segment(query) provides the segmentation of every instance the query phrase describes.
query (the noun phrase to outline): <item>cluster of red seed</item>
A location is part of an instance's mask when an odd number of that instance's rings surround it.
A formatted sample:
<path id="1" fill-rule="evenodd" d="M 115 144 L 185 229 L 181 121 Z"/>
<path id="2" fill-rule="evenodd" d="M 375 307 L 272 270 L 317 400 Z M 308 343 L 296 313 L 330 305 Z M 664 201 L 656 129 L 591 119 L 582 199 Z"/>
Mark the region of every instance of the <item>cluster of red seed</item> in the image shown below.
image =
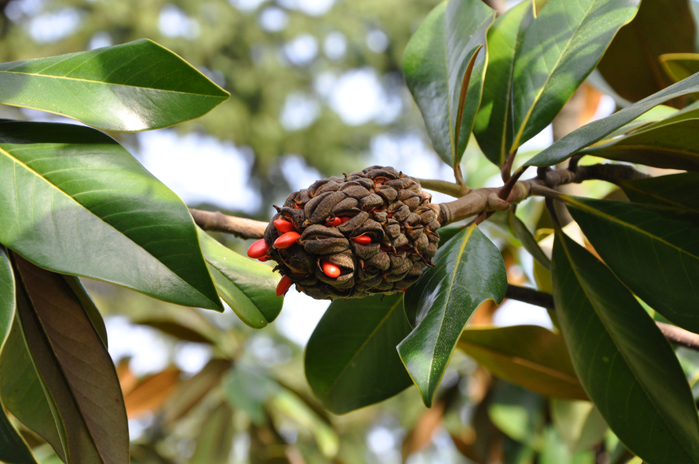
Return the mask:
<path id="1" fill-rule="evenodd" d="M 423 265 L 429 265 L 436 251 L 438 240 L 438 206 L 430 204 L 430 195 L 421 191 L 418 181 L 398 173 L 395 169 L 375 166 L 340 178 L 332 177 L 318 181 L 308 188 L 291 194 L 265 231 L 265 238 L 253 243 L 248 252 L 248 256 L 265 261 L 273 258 L 279 265 L 275 268 L 284 275 L 277 289 L 278 296 L 284 294 L 293 282 L 298 289 L 317 299 L 362 297 L 374 293 L 395 293 L 406 289 L 420 277 Z"/>

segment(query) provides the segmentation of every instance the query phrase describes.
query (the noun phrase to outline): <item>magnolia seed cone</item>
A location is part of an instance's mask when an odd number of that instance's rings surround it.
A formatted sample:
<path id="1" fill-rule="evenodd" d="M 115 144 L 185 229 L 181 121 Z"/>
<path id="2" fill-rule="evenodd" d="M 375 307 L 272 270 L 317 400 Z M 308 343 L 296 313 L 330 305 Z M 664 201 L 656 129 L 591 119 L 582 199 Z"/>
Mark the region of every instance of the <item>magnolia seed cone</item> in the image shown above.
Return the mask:
<path id="1" fill-rule="evenodd" d="M 390 294 L 405 290 L 421 276 L 423 267 L 430 264 L 437 250 L 439 221 L 439 207 L 430 203 L 431 195 L 422 191 L 418 180 L 401 174 L 391 167 L 374 166 L 342 177 L 331 177 L 317 181 L 308 188 L 291 194 L 266 228 L 264 239 L 269 248 L 267 255 L 278 264 L 275 269 L 291 279 L 299 290 L 316 299 L 359 298 L 372 294 Z M 282 234 L 273 223 L 280 219 L 288 221 L 301 236 L 290 245 L 281 239 L 278 247 L 273 244 Z"/>

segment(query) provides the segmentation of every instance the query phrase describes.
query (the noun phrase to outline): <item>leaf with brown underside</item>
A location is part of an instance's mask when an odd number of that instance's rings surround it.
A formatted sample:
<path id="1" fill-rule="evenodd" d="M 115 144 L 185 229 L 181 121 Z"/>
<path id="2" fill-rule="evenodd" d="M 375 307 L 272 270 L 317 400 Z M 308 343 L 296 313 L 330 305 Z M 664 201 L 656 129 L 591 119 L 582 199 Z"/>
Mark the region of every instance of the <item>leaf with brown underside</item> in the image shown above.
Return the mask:
<path id="1" fill-rule="evenodd" d="M 178 385 L 181 371 L 175 368 L 168 368 L 151 376 L 139 383 L 126 395 L 124 399 L 128 418 L 131 419 L 139 417 L 148 412 L 157 412 L 167 400 L 171 397 Z"/>

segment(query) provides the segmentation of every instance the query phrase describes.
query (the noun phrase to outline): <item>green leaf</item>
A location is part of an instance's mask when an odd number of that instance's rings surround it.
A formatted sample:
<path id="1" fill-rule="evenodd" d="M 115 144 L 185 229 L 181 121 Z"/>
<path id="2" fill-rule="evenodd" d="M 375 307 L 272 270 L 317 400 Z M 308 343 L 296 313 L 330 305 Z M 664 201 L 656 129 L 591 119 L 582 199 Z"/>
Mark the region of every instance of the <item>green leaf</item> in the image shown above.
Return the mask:
<path id="1" fill-rule="evenodd" d="M 524 32 L 534 18 L 531 1 L 523 1 L 498 18 L 488 32 L 487 41 L 488 64 L 484 80 L 482 101 L 475 120 L 473 132 L 481 149 L 488 159 L 498 166 L 503 166 L 513 142 L 512 92 L 515 58 Z"/>
<path id="2" fill-rule="evenodd" d="M 654 107 L 667 101 L 685 95 L 699 92 L 699 74 L 692 76 L 619 111 L 605 118 L 594 121 L 587 124 L 563 137 L 528 161 L 527 165 L 542 166 L 549 166 L 557 164 L 565 160 L 582 149 L 593 144 L 612 132 L 635 119 Z"/>
<path id="3" fill-rule="evenodd" d="M 554 118 L 580 85 L 595 67 L 619 29 L 632 20 L 637 11 L 640 0 L 579 0 L 573 5 L 567 0 L 549 0 L 538 16 L 526 30 L 516 60 L 514 71 L 514 119 L 515 135 L 511 150 L 515 149 L 545 128 Z"/>
<path id="4" fill-rule="evenodd" d="M 37 464 L 28 446 L 21 436 L 14 428 L 0 403 L 0 460 L 5 463 L 10 464 Z"/>
<path id="5" fill-rule="evenodd" d="M 5 248 L 0 245 L 0 354 L 10 332 L 15 313 L 15 286 L 14 275 L 10 261 Z"/>
<path id="6" fill-rule="evenodd" d="M 576 452 L 588 449 L 602 441 L 608 428 L 606 423 L 593 403 L 586 401 L 573 401 L 553 399 L 550 407 L 552 419 L 558 433 L 563 440 L 568 446 L 571 452 Z"/>
<path id="7" fill-rule="evenodd" d="M 36 433 L 49 443 L 56 453 L 65 461 L 65 454 L 63 450 L 62 440 L 52 413 L 51 407 L 46 397 L 22 334 L 18 316 L 16 316 L 0 359 L 0 396 L 5 407 L 21 422 L 28 428 Z"/>
<path id="8" fill-rule="evenodd" d="M 112 360 L 76 296 L 61 275 L 44 270 L 15 255 L 18 282 L 18 310 L 22 328 L 32 360 L 48 395 L 54 418 L 62 423 L 64 449 L 68 462 L 86 462 L 129 463 L 129 440 L 127 418 L 120 386 Z"/>
<path id="9" fill-rule="evenodd" d="M 426 270 L 418 282 L 408 289 L 405 299 L 406 314 L 414 329 L 398 346 L 398 352 L 427 406 L 431 406 L 437 389 L 463 329 L 474 311 L 485 301 L 491 299 L 499 304 L 504 298 L 507 286 L 505 266 L 499 250 L 476 226 L 466 228 L 438 250 L 434 260 L 435 266 Z"/>
<path id="10" fill-rule="evenodd" d="M 492 387 L 492 399 L 488 407 L 488 414 L 494 425 L 510 438 L 531 447 L 540 447 L 540 437 L 545 420 L 544 411 L 546 403 L 542 396 L 512 384 L 504 382 L 498 382 Z"/>
<path id="11" fill-rule="evenodd" d="M 0 64 L 0 103 L 46 111 L 71 117 L 96 128 L 117 131 L 136 131 L 161 128 L 204 115 L 229 97 L 227 93 L 174 53 L 149 40 L 139 40 L 130 43 L 89 51 L 27 61 L 12 62 Z"/>
<path id="12" fill-rule="evenodd" d="M 585 389 L 611 428 L 628 449 L 651 464 L 675 462 L 699 462 L 699 427 L 696 408 L 688 385 L 674 352 L 652 320 L 629 292 L 602 263 L 562 233 L 558 233 L 554 244 L 553 257 L 554 297 L 562 331 L 571 353 L 574 366 Z"/>
<path id="13" fill-rule="evenodd" d="M 699 72 L 699 54 L 693 53 L 667 53 L 660 56 L 659 59 L 665 73 L 671 78 L 673 82 L 678 82 L 698 72 Z"/>
<path id="14" fill-rule="evenodd" d="M 246 413 L 256 425 L 261 425 L 266 421 L 265 408 L 265 404 L 271 396 L 279 392 L 282 387 L 262 371 L 239 363 L 229 373 L 224 383 L 226 398 L 233 407 Z"/>
<path id="15" fill-rule="evenodd" d="M 457 346 L 496 376 L 545 396 L 576 399 L 588 399 L 575 373 L 563 338 L 542 327 L 523 325 L 497 328 L 483 327 L 466 328 L 460 338 Z"/>
<path id="16" fill-rule="evenodd" d="M 694 109 L 688 112 L 681 111 L 665 119 L 646 126 L 624 137 L 614 139 L 607 143 L 596 145 L 580 152 L 611 159 L 664 168 L 669 168 L 699 171 L 699 143 L 694 136 L 699 128 L 699 110 Z"/>
<path id="17" fill-rule="evenodd" d="M 510 210 L 508 216 L 510 225 L 516 236 L 522 243 L 523 247 L 531 254 L 534 259 L 547 269 L 550 269 L 551 265 L 550 259 L 546 255 L 538 244 L 533 235 L 522 221 L 515 215 L 514 211 Z"/>
<path id="18" fill-rule="evenodd" d="M 570 212 L 600 256 L 622 282 L 651 307 L 673 322 L 693 332 L 699 332 L 699 314 L 696 310 L 699 306 L 699 215 L 685 210 L 654 206 L 646 206 L 632 203 L 567 197 L 565 199 Z"/>
<path id="19" fill-rule="evenodd" d="M 314 394 L 326 409 L 336 414 L 342 414 L 386 399 L 400 392 L 411 385 L 411 381 L 394 347 L 412 330 L 404 314 L 402 295 L 374 295 L 360 300 L 337 300 L 333 301 L 316 327 L 307 345 L 305 356 L 305 371 L 308 382 Z"/>
<path id="20" fill-rule="evenodd" d="M 274 272 L 270 266 L 261 263 L 244 257 L 227 248 L 197 227 L 202 250 L 208 267 L 220 296 L 233 310 L 243 322 L 254 328 L 262 328 L 275 319 L 281 311 L 283 303 L 283 297 L 276 296 L 276 289 L 280 276 Z"/>
<path id="21" fill-rule="evenodd" d="M 200 433 L 197 439 L 195 452 L 188 462 L 191 464 L 223 464 L 229 462 L 229 457 L 233 443 L 235 431 L 233 420 L 233 412 L 229 405 L 225 402 L 220 402 L 206 418 L 204 422 L 201 426 Z"/>
<path id="22" fill-rule="evenodd" d="M 660 56 L 665 53 L 684 52 L 694 52 L 695 27 L 688 0 L 644 0 L 641 5 L 635 18 L 618 32 L 598 66 L 602 75 L 609 85 L 622 97 L 631 102 L 635 102 L 652 94 L 666 87 L 672 83 L 662 70 Z"/>
<path id="23" fill-rule="evenodd" d="M 223 310 L 201 253 L 194 223 L 184 203 L 137 162 L 132 156 L 110 137 L 90 128 L 73 125 L 0 121 L 0 223 L 5 224 L 0 230 L 0 242 L 39 266 L 60 273 L 85 276 L 121 285 L 160 299 L 180 304 Z"/>
<path id="24" fill-rule="evenodd" d="M 166 307 L 151 308 L 148 312 L 140 311 L 131 317 L 131 321 L 136 324 L 149 326 L 161 331 L 178 339 L 198 343 L 204 343 L 212 345 L 216 345 L 221 342 L 224 337 L 220 328 L 215 326 L 199 312 L 195 308 L 174 306 Z"/>
<path id="25" fill-rule="evenodd" d="M 633 180 L 621 180 L 618 184 L 631 201 L 644 204 L 685 208 L 699 214 L 699 173 L 688 172 L 683 173 Z"/>
<path id="26" fill-rule="evenodd" d="M 468 142 L 475 117 L 481 98 L 486 59 L 484 46 L 486 33 L 494 20 L 494 12 L 480 0 L 450 0 L 442 3 L 433 9 L 414 34 L 405 49 L 403 68 L 406 82 L 421 111 L 433 146 L 444 162 L 451 166 L 458 165 Z"/>

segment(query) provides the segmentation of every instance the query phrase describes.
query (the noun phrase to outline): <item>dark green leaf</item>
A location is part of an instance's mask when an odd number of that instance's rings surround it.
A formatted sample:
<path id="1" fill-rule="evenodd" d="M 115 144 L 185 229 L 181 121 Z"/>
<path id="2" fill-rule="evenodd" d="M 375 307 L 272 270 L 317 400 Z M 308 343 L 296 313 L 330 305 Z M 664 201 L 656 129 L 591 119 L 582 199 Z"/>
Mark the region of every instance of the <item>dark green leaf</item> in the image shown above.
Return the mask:
<path id="1" fill-rule="evenodd" d="M 394 347 L 412 330 L 404 314 L 402 295 L 377 295 L 358 300 L 334 300 L 316 327 L 307 345 L 305 357 L 305 371 L 308 382 L 315 395 L 328 410 L 336 414 L 342 414 L 386 399 L 400 392 L 411 385 L 411 381 Z"/>
<path id="2" fill-rule="evenodd" d="M 533 235 L 522 221 L 516 216 L 512 210 L 509 211 L 509 219 L 511 227 L 517 237 L 522 243 L 523 246 L 532 256 L 536 260 L 547 269 L 550 269 L 551 265 L 550 259 L 546 255 L 538 244 Z"/>
<path id="3" fill-rule="evenodd" d="M 14 275 L 10 261 L 5 248 L 0 245 L 0 354 L 10 332 L 15 313 L 15 286 Z"/>
<path id="4" fill-rule="evenodd" d="M 659 59 L 666 74 L 671 78 L 673 82 L 678 82 L 698 72 L 699 72 L 699 54 L 693 53 L 668 53 L 660 56 Z"/>
<path id="5" fill-rule="evenodd" d="M 201 426 L 200 433 L 196 443 L 196 448 L 194 454 L 188 462 L 191 464 L 228 464 L 235 431 L 233 420 L 233 411 L 227 403 L 221 401 L 212 411 Z"/>
<path id="6" fill-rule="evenodd" d="M 485 36 L 494 19 L 494 12 L 480 0 L 453 0 L 438 5 L 426 18 L 412 37 L 405 50 L 403 66 L 406 82 L 421 111 L 434 148 L 443 160 L 450 166 L 458 165 L 468 142 L 475 117 L 481 98 L 485 65 Z"/>
<path id="7" fill-rule="evenodd" d="M 55 419 L 62 423 L 63 441 L 68 462 L 113 463 L 129 463 L 129 442 L 127 418 L 119 382 L 111 358 L 76 296 L 61 275 L 41 269 L 15 255 L 18 282 L 18 312 L 31 357 L 46 391 Z"/>
<path id="8" fill-rule="evenodd" d="M 11 423 L 0 403 L 0 460 L 5 463 L 10 464 L 37 464 L 28 446 L 19 433 L 15 429 Z"/>
<path id="9" fill-rule="evenodd" d="M 699 92 L 699 74 L 696 74 L 619 111 L 605 118 L 591 122 L 572 132 L 560 139 L 527 162 L 528 165 L 541 166 L 549 166 L 557 164 L 565 160 L 582 149 L 593 144 L 612 132 L 635 119 L 652 108 L 671 99 L 685 95 Z"/>
<path id="10" fill-rule="evenodd" d="M 595 67 L 619 29 L 632 20 L 637 11 L 640 0 L 580 0 L 572 6 L 569 0 L 549 0 L 538 16 L 525 31 L 516 59 L 514 73 L 514 120 L 515 134 L 511 152 L 545 128 L 554 118 L 580 85 Z"/>
<path id="11" fill-rule="evenodd" d="M 603 77 L 620 96 L 631 102 L 635 102 L 652 94 L 666 87 L 672 83 L 662 70 L 660 56 L 665 53 L 693 52 L 695 31 L 694 23 L 689 7 L 690 0 L 646 0 L 642 2 L 635 19 L 618 32 L 598 66 Z"/>
<path id="12" fill-rule="evenodd" d="M 531 1 L 523 1 L 498 18 L 488 32 L 487 41 L 488 64 L 484 80 L 483 97 L 474 125 L 474 134 L 482 151 L 490 161 L 500 167 L 504 164 L 513 141 L 512 90 L 516 52 L 521 44 L 522 35 L 534 18 Z"/>
<path id="13" fill-rule="evenodd" d="M 18 314 L 13 324 L 0 359 L 0 396 L 5 407 L 21 422 L 48 442 L 59 456 L 65 458 L 61 436 L 57 427 L 63 427 L 63 423 L 57 424 L 54 420 L 51 407 L 44 393 L 43 387 L 32 361 L 22 334 Z"/>
<path id="14" fill-rule="evenodd" d="M 654 309 L 675 323 L 693 332 L 699 332 L 699 314 L 696 310 L 699 306 L 699 215 L 682 209 L 640 205 L 633 203 L 566 197 L 565 200 L 571 213 L 599 255 L 625 285 Z"/>
<path id="15" fill-rule="evenodd" d="M 556 235 L 553 254 L 554 297 L 561 328 L 571 353 L 574 366 L 585 389 L 613 431 L 630 450 L 651 464 L 659 464 L 672 462 L 699 463 L 699 427 L 695 405 L 688 385 L 675 354 L 652 320 L 629 292 L 606 267 L 585 250 L 562 233 Z"/>
<path id="16" fill-rule="evenodd" d="M 264 327 L 275 319 L 282 309 L 283 297 L 276 296 L 276 288 L 280 276 L 272 271 L 272 267 L 244 257 L 227 248 L 197 227 L 203 253 L 213 279 L 221 298 L 231 307 L 241 320 L 251 327 L 258 328 Z"/>
<path id="17" fill-rule="evenodd" d="M 689 209 L 699 214 L 699 173 L 688 172 L 684 173 L 634 180 L 622 180 L 618 184 L 624 191 L 630 200 L 634 202 L 655 205 L 676 207 Z"/>
<path id="18" fill-rule="evenodd" d="M 543 395 L 562 398 L 587 399 L 573 368 L 565 343 L 561 337 L 540 326 L 511 326 L 498 328 L 475 327 L 464 330 L 458 342 L 458 347 L 498 377 Z"/>
<path id="19" fill-rule="evenodd" d="M 139 40 L 127 44 L 49 58 L 0 64 L 0 103 L 46 111 L 71 117 L 94 127 L 117 131 L 137 131 L 164 127 L 201 116 L 229 98 L 227 93 L 174 53 L 149 40 Z"/>
<path id="20" fill-rule="evenodd" d="M 146 170 L 125 150 L 111 138 L 93 129 L 73 125 L 0 121 L 0 223 L 8 225 L 0 228 L 0 242 L 43 268 L 62 273 L 85 276 L 125 286 L 163 300 L 180 304 L 223 310 L 201 252 L 194 223 L 186 207 L 179 198 Z"/>
<path id="21" fill-rule="evenodd" d="M 435 394 L 462 331 L 474 311 L 485 301 L 491 299 L 499 304 L 505 296 L 507 281 L 504 263 L 499 249 L 474 225 L 463 230 L 438 251 L 435 257 L 435 266 L 426 270 L 418 282 L 408 289 L 405 299 L 407 318 L 415 328 L 398 346 L 398 352 L 427 406 L 431 405 Z"/>

